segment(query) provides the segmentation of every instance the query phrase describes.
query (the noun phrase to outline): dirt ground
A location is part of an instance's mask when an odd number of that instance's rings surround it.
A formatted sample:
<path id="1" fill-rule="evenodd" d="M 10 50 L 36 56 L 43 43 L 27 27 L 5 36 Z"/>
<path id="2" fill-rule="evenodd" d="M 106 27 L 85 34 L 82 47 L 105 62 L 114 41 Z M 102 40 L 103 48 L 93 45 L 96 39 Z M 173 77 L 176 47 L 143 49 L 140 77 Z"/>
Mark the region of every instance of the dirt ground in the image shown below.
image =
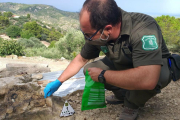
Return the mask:
<path id="1" fill-rule="evenodd" d="M 152 98 L 146 103 L 145 107 L 141 108 L 140 109 L 139 113 L 138 120 L 180 120 L 180 81 L 176 82 L 172 81 L 168 86 L 161 91 L 161 93 Z M 64 100 L 68 100 L 68 101 L 71 105 L 75 111 L 74 115 L 70 117 L 61 117 L 62 120 L 118 120 L 119 114 L 121 113 L 122 109 L 122 105 L 110 105 L 108 104 L 106 108 L 100 109 L 89 110 L 85 111 L 81 111 L 81 100 L 83 91 L 77 91 L 73 93 L 65 97 L 64 96 Z M 16 59 L 4 58 L 0 58 L 0 70 L 4 65 L 6 63 L 31 63 L 48 64 L 49 68 L 53 71 L 64 70 L 70 62 L 71 61 L 63 60 L 53 60 L 40 57 L 33 57 L 27 58 L 29 57 L 23 57 L 25 58 Z M 106 96 L 112 94 L 110 91 L 106 91 Z"/>

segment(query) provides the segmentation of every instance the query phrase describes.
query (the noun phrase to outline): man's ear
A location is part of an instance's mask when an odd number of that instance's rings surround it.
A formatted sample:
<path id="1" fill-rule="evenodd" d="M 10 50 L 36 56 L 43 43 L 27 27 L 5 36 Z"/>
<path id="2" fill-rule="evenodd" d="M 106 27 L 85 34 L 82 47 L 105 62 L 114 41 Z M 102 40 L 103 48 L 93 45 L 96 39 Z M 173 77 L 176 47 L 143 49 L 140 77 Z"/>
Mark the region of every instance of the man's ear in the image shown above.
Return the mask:
<path id="1" fill-rule="evenodd" d="M 108 35 L 111 34 L 113 26 L 112 28 L 112 25 L 106 25 L 105 27 L 105 31 Z"/>

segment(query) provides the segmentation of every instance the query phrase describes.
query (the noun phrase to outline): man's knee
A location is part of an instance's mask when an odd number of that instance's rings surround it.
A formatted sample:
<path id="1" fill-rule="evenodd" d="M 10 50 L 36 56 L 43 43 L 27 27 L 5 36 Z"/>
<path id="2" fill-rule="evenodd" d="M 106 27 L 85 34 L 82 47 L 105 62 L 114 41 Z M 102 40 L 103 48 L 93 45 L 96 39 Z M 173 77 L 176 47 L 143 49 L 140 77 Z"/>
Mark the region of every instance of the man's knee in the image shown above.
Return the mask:
<path id="1" fill-rule="evenodd" d="M 86 65 L 85 66 L 83 70 L 84 76 L 85 74 L 89 67 L 90 69 L 92 67 L 92 63 L 90 63 Z"/>

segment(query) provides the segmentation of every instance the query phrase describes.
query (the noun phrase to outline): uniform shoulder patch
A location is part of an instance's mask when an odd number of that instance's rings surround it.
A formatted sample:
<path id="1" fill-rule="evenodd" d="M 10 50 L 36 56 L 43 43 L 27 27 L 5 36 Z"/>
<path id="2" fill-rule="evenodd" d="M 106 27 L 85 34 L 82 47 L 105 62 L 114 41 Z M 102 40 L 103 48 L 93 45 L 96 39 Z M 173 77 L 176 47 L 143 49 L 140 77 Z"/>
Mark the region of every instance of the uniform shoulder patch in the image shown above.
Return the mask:
<path id="1" fill-rule="evenodd" d="M 157 39 L 156 39 L 155 35 L 144 35 L 141 40 L 142 40 L 143 44 L 142 47 L 143 49 L 148 51 L 149 50 L 154 50 L 158 49 Z"/>

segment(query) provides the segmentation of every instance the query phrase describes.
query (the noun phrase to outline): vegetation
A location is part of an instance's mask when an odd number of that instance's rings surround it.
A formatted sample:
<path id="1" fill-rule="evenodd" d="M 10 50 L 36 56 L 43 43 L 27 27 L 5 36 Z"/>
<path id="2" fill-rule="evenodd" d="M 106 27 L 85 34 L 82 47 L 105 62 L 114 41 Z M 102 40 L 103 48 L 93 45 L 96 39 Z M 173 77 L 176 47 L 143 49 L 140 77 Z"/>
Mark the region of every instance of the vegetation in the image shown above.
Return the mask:
<path id="1" fill-rule="evenodd" d="M 62 56 L 66 58 L 67 59 L 72 59 L 79 53 L 85 42 L 83 34 L 82 35 L 81 31 L 78 31 L 73 29 L 69 31 L 68 31 L 66 35 L 57 42 L 56 46 L 59 51 L 61 51 Z"/>
<path id="2" fill-rule="evenodd" d="M 14 38 L 19 37 L 21 32 L 21 28 L 20 28 L 17 26 L 12 25 L 10 26 L 6 29 L 6 33 L 9 37 Z"/>
<path id="3" fill-rule="evenodd" d="M 17 42 L 26 48 L 36 48 L 45 47 L 40 41 L 39 39 L 35 37 L 30 37 L 32 38 L 26 39 L 20 38 Z"/>
<path id="4" fill-rule="evenodd" d="M 2 56 L 14 54 L 20 56 L 24 55 L 24 51 L 23 47 L 19 44 L 18 45 L 17 41 L 11 40 L 7 41 L 7 40 L 0 39 L 0 44 L 1 42 L 0 47 L 0 56 Z"/>
<path id="5" fill-rule="evenodd" d="M 13 3 L 7 2 L 9 3 L 0 3 L 0 11 L 9 11 L 16 15 L 20 16 L 24 16 L 29 19 L 30 16 L 30 19 L 35 19 L 41 21 L 41 22 L 50 24 L 57 29 L 59 27 L 61 27 L 63 31 L 67 31 L 68 29 L 75 28 L 77 29 L 79 27 L 79 23 L 78 21 L 79 17 L 79 13 L 73 12 L 68 12 L 60 10 L 52 6 L 46 5 L 41 5 L 37 4 L 29 5 L 25 4 Z"/>
<path id="6" fill-rule="evenodd" d="M 173 52 L 180 52 L 179 45 L 180 47 L 180 19 L 178 18 L 167 16 L 169 15 L 165 16 L 164 15 L 160 17 L 157 17 L 156 20 L 159 25 L 160 25 L 164 39 L 166 43 L 167 44 L 169 49 Z"/>
<path id="7" fill-rule="evenodd" d="M 68 31 L 64 37 L 59 39 L 59 41 L 52 41 L 50 46 L 48 48 L 44 47 L 32 47 L 31 50 L 29 46 L 27 50 L 26 48 L 26 56 L 42 56 L 42 57 L 58 59 L 62 57 L 63 57 L 67 59 L 73 59 L 76 55 L 80 53 L 81 48 L 82 48 L 85 41 L 84 40 L 82 33 L 80 31 L 73 29 L 69 31 Z M 28 42 L 24 44 L 28 44 L 30 42 Z M 22 41 L 24 41 L 23 39 Z"/>
<path id="8" fill-rule="evenodd" d="M 35 36 L 32 32 L 31 34 L 31 31 L 27 30 L 23 30 L 21 33 L 21 37 L 24 38 L 28 39 L 32 37 L 36 37 Z"/>
<path id="9" fill-rule="evenodd" d="M 30 14 L 27 14 L 27 18 L 30 19 Z"/>
<path id="10" fill-rule="evenodd" d="M 28 22 L 23 25 L 22 33 L 23 32 L 28 31 L 29 32 L 36 36 L 36 37 L 40 39 L 41 37 L 42 31 L 42 27 L 39 25 L 34 21 L 30 22 Z M 25 38 L 26 38 L 26 37 L 25 36 Z"/>
<path id="11" fill-rule="evenodd" d="M 78 19 L 78 13 L 74 13 L 62 11 L 55 8 L 51 6 L 43 5 L 30 5 L 11 3 L 0 3 L 0 10 L 2 11 L 6 10 L 7 12 L 0 13 L 0 34 L 6 34 L 12 38 L 20 38 L 16 41 L 13 40 L 7 41 L 0 39 L 0 55 L 2 56 L 11 54 L 31 56 L 40 56 L 48 58 L 58 59 L 62 57 L 69 59 L 73 59 L 76 55 L 80 53 L 81 49 L 85 43 L 83 35 L 78 29 L 79 28 Z M 158 24 L 160 25 L 164 39 L 170 51 L 175 52 L 180 52 L 180 19 L 173 17 L 163 15 L 159 17 L 155 18 Z M 47 48 L 41 43 L 42 39 L 44 41 L 50 42 L 50 46 Z M 21 17 L 17 18 L 10 17 L 14 14 L 17 14 Z M 102 51 L 99 55 L 103 55 Z M 18 9 L 15 12 L 14 9 Z M 47 19 L 47 21 L 43 20 Z"/>
<path id="12" fill-rule="evenodd" d="M 48 24 L 45 24 L 38 20 L 30 19 L 30 14 L 27 14 L 27 16 L 21 16 L 18 18 L 11 18 L 13 17 L 8 18 L 3 16 L 5 15 L 3 14 L 10 13 L 12 12 L 4 12 L 0 17 L 0 34 L 7 34 L 9 37 L 14 38 L 19 37 L 28 39 L 32 37 L 35 37 L 41 40 L 44 40 L 49 42 L 54 41 L 58 41 L 64 35 L 61 33 L 65 33 L 66 32 L 62 32 L 60 28 L 56 29 L 53 27 L 50 28 L 49 26 L 47 29 Z M 9 16 L 11 15 L 6 14 L 5 16 Z"/>
<path id="13" fill-rule="evenodd" d="M 11 17 L 12 17 L 13 13 L 11 12 L 5 12 L 4 11 L 3 16 L 8 18 Z"/>
<path id="14" fill-rule="evenodd" d="M 10 23 L 8 18 L 3 16 L 0 16 L 0 29 L 3 29 L 9 25 Z"/>

